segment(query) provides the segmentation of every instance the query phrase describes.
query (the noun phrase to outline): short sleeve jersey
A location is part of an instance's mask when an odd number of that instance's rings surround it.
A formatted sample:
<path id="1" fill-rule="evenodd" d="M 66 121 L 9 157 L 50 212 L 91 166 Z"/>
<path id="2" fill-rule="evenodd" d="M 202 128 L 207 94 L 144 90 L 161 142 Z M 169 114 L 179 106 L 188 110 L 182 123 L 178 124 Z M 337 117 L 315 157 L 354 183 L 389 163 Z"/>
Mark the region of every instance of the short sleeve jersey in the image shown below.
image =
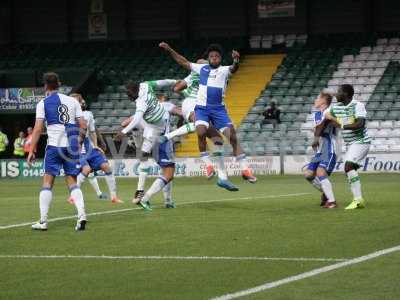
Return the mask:
<path id="1" fill-rule="evenodd" d="M 338 104 L 331 106 L 329 111 L 333 117 L 337 118 L 342 124 L 346 125 L 354 123 L 356 119 L 361 118 L 367 118 L 367 112 L 364 104 L 356 100 L 352 100 L 348 105 L 342 105 Z M 365 127 L 353 130 L 343 130 L 342 135 L 343 139 L 346 144 L 367 144 L 371 143 L 371 139 L 368 135 L 367 126 L 363 126 Z"/>
<path id="2" fill-rule="evenodd" d="M 36 119 L 42 119 L 46 121 L 47 125 L 48 145 L 59 147 L 70 147 L 68 137 L 72 129 L 77 127 L 76 119 L 83 117 L 83 114 L 79 103 L 76 99 L 60 93 L 55 92 L 51 94 L 37 104 L 36 111 Z"/>
<path id="3" fill-rule="evenodd" d="M 193 73 L 199 74 L 199 89 L 198 91 L 196 105 L 203 106 L 224 106 L 224 98 L 228 80 L 231 75 L 230 66 L 221 66 L 214 68 L 207 64 L 199 64 L 191 63 L 191 69 Z"/>

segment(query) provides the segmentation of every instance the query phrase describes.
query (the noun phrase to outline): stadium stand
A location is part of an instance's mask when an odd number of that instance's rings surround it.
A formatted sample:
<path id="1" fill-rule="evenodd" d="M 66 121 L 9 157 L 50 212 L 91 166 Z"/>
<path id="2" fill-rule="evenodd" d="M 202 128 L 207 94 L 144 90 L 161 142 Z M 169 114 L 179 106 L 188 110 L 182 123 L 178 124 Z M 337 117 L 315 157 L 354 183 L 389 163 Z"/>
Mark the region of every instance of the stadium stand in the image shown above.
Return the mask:
<path id="1" fill-rule="evenodd" d="M 116 132 L 120 127 L 121 120 L 131 114 L 135 107 L 133 102 L 128 100 L 125 91 L 124 83 L 129 79 L 140 81 L 168 78 L 181 79 L 187 76 L 187 71 L 179 67 L 157 47 L 159 41 L 137 41 L 133 42 L 119 41 L 112 42 L 101 42 L 61 44 L 46 44 L 18 45 L 14 47 L 0 47 L 0 69 L 15 72 L 31 70 L 29 71 L 41 73 L 45 71 L 66 68 L 76 68 L 96 71 L 100 92 L 94 101 L 90 104 L 100 130 L 104 132 Z M 194 60 L 202 56 L 202 52 L 210 41 L 200 40 L 187 45 L 177 41 L 171 41 L 186 57 Z M 229 63 L 231 49 L 242 49 L 245 45 L 243 39 L 239 38 L 217 39 L 224 46 L 226 53 L 224 63 Z M 179 96 L 171 94 L 170 98 L 176 103 L 180 101 Z"/>
<path id="2" fill-rule="evenodd" d="M 241 125 L 239 129 L 239 135 L 243 142 L 242 146 L 247 153 L 252 155 L 269 154 L 278 154 L 282 150 L 289 154 L 305 154 L 311 151 L 310 147 L 313 127 L 312 106 L 313 100 L 323 88 L 334 90 L 342 83 L 349 83 L 354 85 L 357 99 L 366 103 L 370 121 L 368 125 L 373 140 L 372 151 L 399 151 L 400 134 L 400 105 L 399 100 L 400 86 L 399 66 L 400 54 L 400 39 L 395 37 L 376 39 L 375 37 L 347 34 L 311 38 L 305 46 L 297 46 L 288 50 L 288 55 L 273 76 L 272 80 L 256 101 Z M 281 109 L 281 123 L 277 132 L 271 125 L 260 125 L 262 118 L 262 113 L 270 101 L 276 101 Z"/>
<path id="3" fill-rule="evenodd" d="M 375 36 L 359 34 L 333 34 L 321 36 L 289 35 L 252 36 L 248 41 L 251 49 L 273 50 L 274 45 L 285 44 L 287 53 L 282 62 L 278 60 L 273 71 L 266 71 L 261 75 L 263 84 L 252 89 L 252 99 L 244 101 L 245 105 L 239 109 L 237 100 L 231 101 L 230 92 L 236 84 L 234 77 L 227 92 L 227 102 L 245 152 L 250 155 L 279 154 L 282 149 L 285 153 L 304 154 L 310 151 L 310 140 L 312 136 L 312 105 L 314 97 L 324 88 L 336 89 L 340 83 L 352 83 L 355 87 L 357 99 L 368 103 L 370 135 L 374 137 L 372 151 L 398 151 L 400 138 L 400 105 L 398 101 L 400 90 L 399 62 L 400 58 L 400 39 L 393 35 L 381 38 Z M 71 67 L 95 70 L 101 86 L 97 99 L 90 104 L 100 130 L 104 132 L 114 132 L 118 130 L 121 120 L 132 113 L 136 105 L 126 97 L 124 83 L 129 78 L 140 81 L 163 78 L 184 78 L 188 73 L 157 49 L 155 41 L 116 42 L 102 42 L 62 44 L 44 44 L 20 45 L 13 48 L 1 48 L 0 69 L 5 70 L 33 70 L 39 72 L 50 69 Z M 276 131 L 271 125 L 261 125 L 262 113 L 271 101 L 276 101 L 281 110 L 281 123 Z M 188 45 L 176 41 L 172 42 L 190 59 L 197 59 L 209 41 L 201 40 Z M 233 38 L 217 41 L 223 44 L 226 51 L 224 63 L 229 63 L 229 51 L 233 48 L 245 48 L 246 44 L 242 39 Z M 196 149 L 177 149 L 180 156 L 195 155 Z M 240 77 L 241 72 L 246 72 L 246 63 L 252 60 L 250 55 L 244 55 L 242 68 L 236 76 Z M 179 95 L 170 94 L 171 101 L 178 104 L 181 99 Z M 227 147 L 227 154 L 232 151 Z M 254 81 L 248 78 L 247 83 Z"/>

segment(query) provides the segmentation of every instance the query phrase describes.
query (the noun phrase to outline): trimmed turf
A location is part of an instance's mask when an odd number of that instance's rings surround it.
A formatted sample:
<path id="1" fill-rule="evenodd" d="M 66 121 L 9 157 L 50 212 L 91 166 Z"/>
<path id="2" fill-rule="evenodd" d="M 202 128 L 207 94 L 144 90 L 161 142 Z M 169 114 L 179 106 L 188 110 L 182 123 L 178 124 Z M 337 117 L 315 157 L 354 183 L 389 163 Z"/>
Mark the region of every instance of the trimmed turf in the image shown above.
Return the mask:
<path id="1" fill-rule="evenodd" d="M 121 256 L 160 255 L 183 256 L 226 256 L 351 258 L 400 244 L 400 204 L 399 174 L 361 175 L 367 206 L 366 210 L 348 211 L 342 210 L 351 198 L 344 175 L 334 175 L 333 182 L 340 207 L 332 211 L 319 208 L 319 195 L 300 176 L 261 176 L 258 183 L 253 185 L 242 182 L 240 178 L 232 179 L 242 189 L 234 194 L 223 190 L 202 178 L 176 179 L 173 190 L 174 198 L 178 205 L 176 209 L 155 208 L 150 214 L 137 209 L 117 213 L 89 217 L 88 231 L 79 233 L 74 232 L 75 219 L 51 222 L 47 232 L 32 232 L 28 226 L 0 230 L 0 255 L 106 255 Z M 156 260 L 44 259 L 0 258 L 0 299 L 43 299 L 47 298 L 70 299 L 186 299 L 205 299 L 255 286 L 333 263 L 329 262 L 300 261 Z M 399 276 L 400 254 L 392 255 L 273 289 L 250 297 L 256 299 L 395 299 L 400 297 Z M 0 226 L 35 221 L 38 217 L 38 202 L 39 180 L 0 180 Z M 123 179 L 117 181 L 121 198 L 127 202 L 122 205 L 116 205 L 96 199 L 88 183 L 83 187 L 88 213 L 135 207 L 129 202 L 135 190 L 136 179 Z M 61 178 L 54 189 L 55 198 L 51 210 L 50 218 L 74 215 L 74 207 L 67 203 L 67 191 Z M 155 197 L 153 204 L 162 204 L 161 197 Z M 106 187 L 100 179 L 104 192 Z M 353 289 L 354 278 L 358 280 Z"/>

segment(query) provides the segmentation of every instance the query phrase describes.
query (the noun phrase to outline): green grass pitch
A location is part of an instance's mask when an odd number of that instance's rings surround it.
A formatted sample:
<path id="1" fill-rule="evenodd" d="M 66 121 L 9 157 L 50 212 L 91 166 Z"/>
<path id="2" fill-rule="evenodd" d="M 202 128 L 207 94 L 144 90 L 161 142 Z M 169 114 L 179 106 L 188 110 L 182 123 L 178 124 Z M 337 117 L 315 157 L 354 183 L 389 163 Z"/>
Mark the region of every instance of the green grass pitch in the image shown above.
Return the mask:
<path id="1" fill-rule="evenodd" d="M 348 212 L 343 209 L 351 197 L 344 174 L 333 175 L 333 184 L 340 208 L 328 210 L 319 207 L 319 195 L 301 176 L 261 176 L 255 186 L 244 182 L 239 178 L 232 178 L 241 190 L 234 193 L 223 190 L 203 178 L 181 178 L 174 182 L 173 193 L 177 209 L 163 209 L 161 196 L 157 196 L 152 203 L 156 206 L 152 212 L 144 212 L 130 203 L 136 184 L 136 179 L 117 179 L 120 196 L 126 202 L 120 206 L 97 200 L 89 184 L 85 183 L 83 189 L 88 213 L 127 209 L 119 212 L 89 216 L 87 230 L 79 233 L 74 231 L 75 218 L 50 222 L 48 232 L 32 232 L 29 225 L 10 228 L 4 226 L 36 221 L 38 217 L 38 195 L 41 183 L 39 179 L 25 180 L 0 179 L 0 299 L 206 299 L 243 290 L 336 263 L 328 260 L 302 260 L 298 258 L 351 259 L 382 249 L 400 245 L 400 174 L 361 175 L 367 208 Z M 400 251 L 381 257 L 253 294 L 244 299 L 400 299 Z M 67 201 L 67 191 L 61 177 L 56 183 L 50 218 L 75 215 L 75 210 Z M 19 257 L 19 255 L 38 256 L 63 256 L 57 258 Z M 261 258 L 288 258 L 293 260 L 255 260 Z M 178 256 L 174 258 L 157 259 L 148 256 Z M 107 191 L 103 179 L 99 179 L 102 189 Z M 107 260 L 100 256 L 114 256 Z"/>

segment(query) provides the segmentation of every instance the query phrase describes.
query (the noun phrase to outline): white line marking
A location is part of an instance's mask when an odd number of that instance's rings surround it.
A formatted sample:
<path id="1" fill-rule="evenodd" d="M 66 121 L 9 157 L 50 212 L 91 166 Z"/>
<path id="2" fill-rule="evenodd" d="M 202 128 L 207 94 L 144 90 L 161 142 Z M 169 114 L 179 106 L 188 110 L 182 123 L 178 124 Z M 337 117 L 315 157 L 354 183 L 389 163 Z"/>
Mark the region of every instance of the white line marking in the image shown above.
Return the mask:
<path id="1" fill-rule="evenodd" d="M 320 262 L 331 261 L 345 261 L 348 259 L 340 258 L 312 258 L 302 257 L 295 258 L 279 257 L 242 257 L 220 256 L 121 256 L 99 255 L 0 255 L 0 259 L 3 258 L 28 259 L 92 259 L 115 260 L 221 260 L 244 261 L 311 261 L 316 261 Z"/>
<path id="2" fill-rule="evenodd" d="M 291 193 L 293 194 L 273 195 L 263 195 L 251 197 L 229 198 L 222 199 L 218 199 L 199 201 L 195 201 L 178 203 L 178 206 L 196 204 L 208 203 L 219 202 L 231 201 L 244 200 L 252 200 L 257 199 L 274 198 L 285 197 L 298 196 L 307 195 L 311 193 Z M 114 210 L 103 211 L 91 213 L 88 213 L 87 216 L 94 216 L 110 214 L 125 212 L 135 210 L 139 210 L 143 208 L 137 207 L 133 207 L 135 208 L 130 208 Z M 27 226 L 34 224 L 34 222 L 25 222 L 23 223 L 0 226 L 0 230 L 8 229 Z M 64 220 L 72 219 L 76 218 L 76 214 L 71 216 L 57 217 L 58 218 L 49 219 L 48 222 L 54 222 Z M 159 206 L 154 206 L 157 207 Z"/>
<path id="3" fill-rule="evenodd" d="M 275 281 L 267 283 L 248 289 L 216 297 L 210 300 L 227 300 L 234 299 L 256 293 L 273 288 L 296 281 L 297 281 L 335 270 L 363 262 L 385 255 L 395 252 L 400 251 L 400 245 L 394 247 L 378 251 L 362 256 L 351 259 L 341 262 L 330 265 L 312 270 L 307 272 L 292 276 Z"/>

